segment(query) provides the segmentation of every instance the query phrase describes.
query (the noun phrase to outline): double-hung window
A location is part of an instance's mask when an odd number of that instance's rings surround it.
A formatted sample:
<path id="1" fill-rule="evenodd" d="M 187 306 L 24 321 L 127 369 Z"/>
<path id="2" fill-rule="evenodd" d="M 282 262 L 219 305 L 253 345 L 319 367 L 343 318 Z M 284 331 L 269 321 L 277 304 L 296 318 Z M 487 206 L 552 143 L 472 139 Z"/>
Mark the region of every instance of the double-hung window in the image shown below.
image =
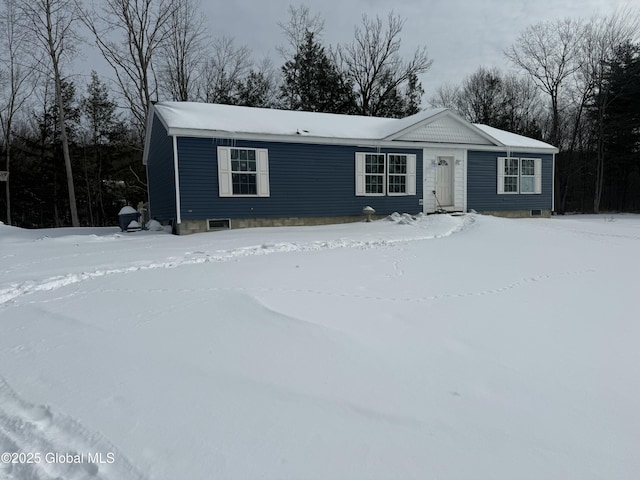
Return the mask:
<path id="1" fill-rule="evenodd" d="M 497 180 L 498 194 L 541 194 L 541 159 L 533 158 L 500 157 L 498 160 L 498 171 Z"/>
<path id="2" fill-rule="evenodd" d="M 416 191 L 416 155 L 410 154 L 398 154 L 392 153 L 388 154 L 374 153 L 356 153 L 356 196 L 415 195 Z"/>
<path id="3" fill-rule="evenodd" d="M 407 190 L 407 155 L 389 154 L 388 157 L 388 191 L 389 195 L 398 194 L 406 194 Z"/>
<path id="4" fill-rule="evenodd" d="M 385 195 L 385 154 L 365 154 L 365 192 L 369 195 Z"/>
<path id="5" fill-rule="evenodd" d="M 219 197 L 244 196 L 269 197 L 269 177 L 268 154 L 267 149 L 224 147 L 218 147 L 218 169 Z"/>

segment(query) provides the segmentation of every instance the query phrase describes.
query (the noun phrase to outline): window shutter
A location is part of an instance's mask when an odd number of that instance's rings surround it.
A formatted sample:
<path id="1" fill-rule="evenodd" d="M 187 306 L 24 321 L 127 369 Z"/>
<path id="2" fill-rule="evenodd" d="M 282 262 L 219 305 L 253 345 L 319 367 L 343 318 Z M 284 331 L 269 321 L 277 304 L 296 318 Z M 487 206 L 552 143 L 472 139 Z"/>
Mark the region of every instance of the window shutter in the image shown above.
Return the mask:
<path id="1" fill-rule="evenodd" d="M 218 172 L 219 194 L 220 197 L 228 197 L 233 195 L 230 153 L 230 147 L 217 147 L 217 154 Z"/>
<path id="2" fill-rule="evenodd" d="M 416 155 L 407 155 L 407 166 L 406 189 L 406 195 L 416 195 Z"/>
<path id="3" fill-rule="evenodd" d="M 265 148 L 256 150 L 257 160 L 257 178 L 258 196 L 263 197 L 270 197 L 269 173 L 268 156 L 268 152 Z"/>
<path id="4" fill-rule="evenodd" d="M 534 159 L 534 170 L 535 174 L 534 183 L 534 194 L 542 194 L 542 159 Z"/>
<path id="5" fill-rule="evenodd" d="M 505 157 L 498 157 L 497 162 L 497 193 L 500 194 L 506 193 L 504 191 L 504 181 L 505 161 Z"/>
<path id="6" fill-rule="evenodd" d="M 355 153 L 355 196 L 364 196 L 366 192 L 365 191 L 365 153 Z"/>

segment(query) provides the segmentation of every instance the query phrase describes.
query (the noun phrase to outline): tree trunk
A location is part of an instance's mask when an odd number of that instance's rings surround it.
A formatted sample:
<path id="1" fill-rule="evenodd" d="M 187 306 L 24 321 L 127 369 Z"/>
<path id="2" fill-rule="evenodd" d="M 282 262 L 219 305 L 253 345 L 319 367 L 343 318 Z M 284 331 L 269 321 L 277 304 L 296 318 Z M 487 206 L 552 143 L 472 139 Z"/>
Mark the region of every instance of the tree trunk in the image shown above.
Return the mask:
<path id="1" fill-rule="evenodd" d="M 596 158 L 596 170 L 593 209 L 595 213 L 600 213 L 600 206 L 602 195 L 604 180 L 605 152 L 604 144 L 605 140 L 604 135 L 604 116 L 602 111 L 600 111 L 598 117 L 598 132 Z"/>
<path id="2" fill-rule="evenodd" d="M 58 105 L 59 113 L 59 124 L 61 140 L 66 172 L 70 211 L 72 222 L 72 227 L 80 227 L 77 209 L 72 169 L 68 141 L 65 118 L 65 107 L 62 92 L 61 78 L 57 55 L 55 50 L 54 41 L 50 33 L 49 38 L 49 44 L 51 59 L 53 64 L 56 100 Z M 46 13 L 50 16 L 50 11 Z"/>
<path id="3" fill-rule="evenodd" d="M 6 215 L 7 225 L 12 225 L 11 211 L 10 188 L 10 179 L 8 176 L 5 183 L 6 201 Z M 9 142 L 7 142 L 6 149 L 6 170 L 9 174 L 10 168 L 10 150 L 11 146 Z"/>

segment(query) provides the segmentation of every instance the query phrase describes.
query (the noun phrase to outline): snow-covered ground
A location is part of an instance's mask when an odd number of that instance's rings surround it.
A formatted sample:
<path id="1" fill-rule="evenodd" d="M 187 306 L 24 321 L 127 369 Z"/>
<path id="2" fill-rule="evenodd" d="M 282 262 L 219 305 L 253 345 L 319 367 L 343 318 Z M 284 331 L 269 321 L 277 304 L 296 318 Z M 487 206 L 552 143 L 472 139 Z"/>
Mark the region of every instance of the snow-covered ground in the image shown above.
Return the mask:
<path id="1" fill-rule="evenodd" d="M 0 225 L 0 455 L 0 479 L 333 479 L 532 479 L 637 479 L 640 471 L 640 314 L 640 216 L 627 215 L 508 220 L 476 215 L 442 216 L 417 217 L 399 216 L 378 222 L 318 227 L 248 229 L 178 237 L 161 232 L 120 233 L 118 228 L 28 231 Z"/>

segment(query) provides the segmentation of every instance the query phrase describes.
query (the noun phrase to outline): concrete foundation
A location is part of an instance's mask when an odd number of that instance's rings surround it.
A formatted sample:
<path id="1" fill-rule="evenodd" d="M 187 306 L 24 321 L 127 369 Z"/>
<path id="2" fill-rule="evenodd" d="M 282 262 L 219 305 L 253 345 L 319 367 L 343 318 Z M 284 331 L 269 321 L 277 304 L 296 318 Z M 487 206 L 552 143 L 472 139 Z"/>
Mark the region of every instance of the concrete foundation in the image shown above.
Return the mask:
<path id="1" fill-rule="evenodd" d="M 533 210 L 503 210 L 501 211 L 486 211 L 478 212 L 483 214 L 506 218 L 529 218 L 533 217 L 540 218 L 550 218 L 552 214 L 551 210 L 537 210 L 541 214 L 537 215 L 532 214 L 532 211 Z M 533 212 L 537 211 L 535 209 Z"/>
<path id="2" fill-rule="evenodd" d="M 359 215 L 357 216 L 306 217 L 263 218 L 229 219 L 229 229 L 265 227 L 298 226 L 308 226 L 360 222 L 365 222 L 365 215 Z M 179 224 L 175 225 L 174 232 L 179 235 L 183 235 L 211 231 L 219 231 L 224 229 L 208 229 L 208 219 L 200 220 L 184 220 Z M 385 218 L 388 215 L 374 215 L 370 218 L 375 219 Z"/>

